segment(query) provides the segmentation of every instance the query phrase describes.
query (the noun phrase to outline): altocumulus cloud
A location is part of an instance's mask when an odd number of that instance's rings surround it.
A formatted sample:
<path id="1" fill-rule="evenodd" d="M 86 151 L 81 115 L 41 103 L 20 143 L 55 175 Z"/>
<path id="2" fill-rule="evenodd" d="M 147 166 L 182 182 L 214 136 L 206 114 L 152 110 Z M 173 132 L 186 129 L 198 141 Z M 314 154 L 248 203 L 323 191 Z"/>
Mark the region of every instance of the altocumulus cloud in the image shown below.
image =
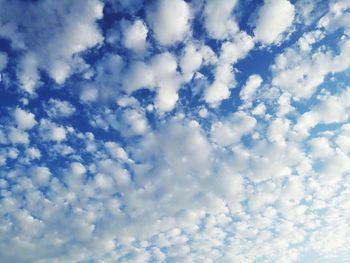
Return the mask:
<path id="1" fill-rule="evenodd" d="M 349 262 L 350 252 L 350 77 L 350 2 L 346 0 L 312 1 L 267 0 L 263 1 L 226 0 L 172 1 L 114 0 L 38 1 L 0 0 L 0 261 L 13 263 L 90 262 L 217 262 L 221 263 L 292 262 Z"/>

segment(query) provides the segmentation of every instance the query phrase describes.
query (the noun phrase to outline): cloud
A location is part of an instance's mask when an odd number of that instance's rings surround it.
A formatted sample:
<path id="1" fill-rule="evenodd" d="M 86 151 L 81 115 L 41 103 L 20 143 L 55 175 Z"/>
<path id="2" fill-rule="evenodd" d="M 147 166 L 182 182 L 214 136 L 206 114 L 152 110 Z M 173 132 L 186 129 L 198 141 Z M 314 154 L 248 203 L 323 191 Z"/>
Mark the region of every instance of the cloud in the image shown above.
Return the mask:
<path id="1" fill-rule="evenodd" d="M 284 52 L 277 56 L 275 63 L 272 67 L 274 74 L 272 84 L 277 86 L 293 95 L 298 99 L 303 98 L 310 98 L 319 86 L 319 85 L 323 83 L 327 75 L 331 73 L 333 74 L 342 71 L 348 67 L 349 62 L 344 59 L 350 52 L 350 40 L 345 40 L 340 42 L 339 53 L 337 55 L 321 51 L 322 50 L 310 50 L 308 53 L 300 52 L 299 47 L 294 47 L 286 49 Z"/>
<path id="2" fill-rule="evenodd" d="M 213 123 L 211 130 L 212 140 L 221 146 L 227 146 L 239 142 L 242 136 L 250 133 L 256 124 L 256 120 L 252 117 L 248 116 L 242 112 L 237 112 L 232 115 L 230 120 L 228 122 L 224 123 L 221 122 Z"/>
<path id="3" fill-rule="evenodd" d="M 22 130 L 29 130 L 33 128 L 37 123 L 35 119 L 35 115 L 32 113 L 26 111 L 19 108 L 16 108 L 14 114 L 15 120 L 18 128 Z"/>
<path id="4" fill-rule="evenodd" d="M 230 0 L 226 1 L 224 0 L 216 1 L 210 0 L 206 2 L 204 9 L 205 19 L 205 26 L 210 36 L 216 39 L 222 39 L 227 37 L 237 32 L 238 31 L 238 27 L 232 16 L 233 9 L 237 2 L 236 0 Z"/>
<path id="5" fill-rule="evenodd" d="M 87 49 L 95 46 L 104 40 L 95 22 L 102 17 L 103 4 L 99 1 L 95 0 L 88 1 L 78 1 L 73 4 L 66 1 L 61 1 L 59 5 L 52 2 L 28 3 L 22 3 L 15 1 L 7 5 L 9 12 L 2 10 L 1 15 L 1 22 L 7 26 L 1 28 L 0 32 L 0 36 L 10 40 L 13 48 L 23 50 L 24 54 L 22 61 L 18 66 L 18 77 L 24 90 L 32 94 L 39 85 L 40 81 L 39 69 L 44 70 L 59 84 L 63 84 L 68 77 L 75 71 L 81 61 L 73 56 Z M 21 31 L 16 29 L 21 27 Z M 37 16 L 40 13 L 42 17 Z M 44 19 L 45 23 L 41 23 Z"/>
<path id="6" fill-rule="evenodd" d="M 280 0 L 263 3 L 228 1 L 153 1 L 95 0 L 70 2 L 49 0 L 44 2 L 7 1 L 0 13 L 0 40 L 6 52 L 3 59 L 0 131 L 0 261 L 9 262 L 244 262 L 297 262 L 303 260 L 303 255 L 312 251 L 327 261 L 331 257 L 342 257 L 349 250 L 350 216 L 349 196 L 350 150 L 350 94 L 348 82 L 349 50 L 347 15 L 349 4 L 342 0 L 324 4 L 303 1 L 292 3 Z M 296 30 L 292 40 L 277 47 L 291 31 Z"/>
<path id="7" fill-rule="evenodd" d="M 157 90 L 157 94 L 155 100 L 155 105 L 157 109 L 164 112 L 171 111 L 175 106 L 178 99 L 178 91 L 180 87 L 180 77 L 177 71 L 177 62 L 175 56 L 168 52 L 157 55 L 152 62 L 152 69 L 154 73 L 155 77 Z"/>
<path id="8" fill-rule="evenodd" d="M 218 107 L 222 100 L 229 98 L 230 94 L 230 89 L 232 89 L 235 82 L 234 81 L 234 74 L 232 66 L 229 65 L 231 64 L 224 64 L 217 66 L 215 74 L 215 79 L 213 83 L 208 87 L 207 88 L 204 93 L 204 98 L 207 103 L 211 106 L 214 107 Z"/>
<path id="9" fill-rule="evenodd" d="M 153 32 L 156 39 L 161 45 L 171 45 L 175 43 L 184 39 L 189 32 L 190 28 L 191 11 L 189 5 L 185 1 L 181 0 L 168 1 L 160 0 L 156 2 L 155 10 L 149 11 L 148 15 L 148 19 L 152 27 Z"/>
<path id="10" fill-rule="evenodd" d="M 186 82 L 190 80 L 193 76 L 195 72 L 199 69 L 202 63 L 203 59 L 202 55 L 197 49 L 195 46 L 190 44 L 186 46 L 180 59 L 180 63 L 179 63 Z"/>
<path id="11" fill-rule="evenodd" d="M 11 143 L 16 144 L 28 144 L 29 142 L 29 138 L 28 134 L 24 131 L 16 128 L 10 128 L 10 130 L 8 136 L 9 139 Z"/>
<path id="12" fill-rule="evenodd" d="M 240 97 L 243 101 L 247 103 L 251 102 L 254 97 L 257 90 L 260 86 L 263 80 L 262 79 L 260 75 L 257 75 L 256 74 L 249 76 L 249 77 L 246 82 L 246 83 L 243 87 L 240 92 Z"/>
<path id="13" fill-rule="evenodd" d="M 146 48 L 146 40 L 148 32 L 147 26 L 145 24 L 142 20 L 136 20 L 131 24 L 127 26 L 124 30 L 124 46 L 127 48 L 132 49 L 136 51 L 144 51 Z"/>
<path id="14" fill-rule="evenodd" d="M 66 132 L 65 128 L 54 123 L 49 120 L 45 119 L 41 119 L 40 124 L 40 129 L 39 127 L 41 137 L 43 141 L 53 141 L 60 142 L 66 139 Z"/>
<path id="15" fill-rule="evenodd" d="M 8 61 L 8 57 L 6 53 L 2 52 L 0 52 L 0 72 L 4 70 L 6 68 Z"/>
<path id="16" fill-rule="evenodd" d="M 64 101 L 57 99 L 52 99 L 52 98 L 48 101 L 46 111 L 49 117 L 52 118 L 66 118 L 71 116 L 76 110 L 74 106 L 70 103 L 68 101 Z"/>
<path id="17" fill-rule="evenodd" d="M 254 42 L 250 36 L 244 32 L 239 32 L 234 36 L 232 41 L 226 41 L 222 43 L 221 48 L 221 53 L 215 70 L 214 81 L 209 87 L 207 87 L 204 93 L 204 99 L 210 106 L 215 107 L 219 106 L 222 100 L 226 99 L 230 97 L 230 91 L 234 86 L 235 82 L 233 65 L 239 60 L 245 57 L 248 53 L 254 46 Z"/>
<path id="18" fill-rule="evenodd" d="M 287 0 L 275 0 L 277 1 L 266 0 L 263 5 L 259 10 L 255 28 L 254 30 L 255 40 L 260 42 L 264 44 L 269 44 L 281 42 L 282 34 L 290 28 L 293 22 L 295 14 L 295 9 L 293 5 Z"/>

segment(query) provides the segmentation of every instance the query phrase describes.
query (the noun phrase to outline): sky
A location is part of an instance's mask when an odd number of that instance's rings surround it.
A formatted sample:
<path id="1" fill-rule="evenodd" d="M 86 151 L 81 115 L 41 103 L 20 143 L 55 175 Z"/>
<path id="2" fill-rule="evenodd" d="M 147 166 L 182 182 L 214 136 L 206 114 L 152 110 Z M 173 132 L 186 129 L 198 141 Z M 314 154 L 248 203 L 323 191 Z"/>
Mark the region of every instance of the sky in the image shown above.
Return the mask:
<path id="1" fill-rule="evenodd" d="M 350 0 L 90 0 L 0 0 L 0 261 L 15 263 L 143 263 L 151 262 L 252 263 L 266 262 L 293 263 L 350 262 Z"/>

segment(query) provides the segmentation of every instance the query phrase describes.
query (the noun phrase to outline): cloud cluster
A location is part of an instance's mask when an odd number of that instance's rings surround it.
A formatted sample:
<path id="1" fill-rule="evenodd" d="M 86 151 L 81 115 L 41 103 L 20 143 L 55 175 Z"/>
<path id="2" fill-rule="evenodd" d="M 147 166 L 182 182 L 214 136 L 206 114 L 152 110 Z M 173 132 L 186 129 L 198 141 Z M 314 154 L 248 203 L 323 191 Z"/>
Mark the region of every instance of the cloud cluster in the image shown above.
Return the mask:
<path id="1" fill-rule="evenodd" d="M 349 34 L 349 5 L 347 1 L 334 0 L 320 13 L 310 1 L 265 0 L 261 5 L 250 1 L 137 1 L 114 0 L 9 2 L 0 0 L 0 50 L 0 88 L 4 96 L 0 100 L 0 262 L 76 262 L 299 262 L 305 255 L 314 254 L 325 260 L 348 258 L 350 239 L 350 111 L 349 64 L 350 43 Z"/>

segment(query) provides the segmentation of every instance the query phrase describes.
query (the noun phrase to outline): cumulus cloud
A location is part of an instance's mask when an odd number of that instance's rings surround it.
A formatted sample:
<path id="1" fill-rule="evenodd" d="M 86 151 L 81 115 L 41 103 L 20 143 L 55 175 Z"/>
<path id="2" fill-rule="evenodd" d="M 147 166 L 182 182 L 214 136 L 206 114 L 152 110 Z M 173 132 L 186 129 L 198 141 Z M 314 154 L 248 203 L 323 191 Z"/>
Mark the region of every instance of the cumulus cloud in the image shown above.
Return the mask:
<path id="1" fill-rule="evenodd" d="M 190 44 L 190 45 L 186 46 L 186 47 L 183 52 L 183 55 L 181 56 L 180 63 L 181 70 L 184 76 L 185 80 L 186 81 L 190 81 L 193 76 L 195 72 L 199 69 L 201 65 L 203 60 L 203 56 L 202 55 L 197 49 L 195 46 Z"/>
<path id="2" fill-rule="evenodd" d="M 205 18 L 205 26 L 210 36 L 217 39 L 222 39 L 227 37 L 235 33 L 238 29 L 237 25 L 233 18 L 232 13 L 233 9 L 237 2 L 236 0 L 227 0 L 229 1 L 222 0 L 218 1 L 210 0 L 206 2 L 204 10 Z"/>
<path id="3" fill-rule="evenodd" d="M 215 81 L 206 89 L 204 94 L 204 98 L 207 103 L 213 107 L 218 107 L 222 100 L 229 98 L 230 94 L 230 90 L 232 89 L 235 82 L 234 81 L 234 74 L 232 66 L 229 64 L 223 64 L 218 66 L 217 66 L 215 74 Z"/>
<path id="4" fill-rule="evenodd" d="M 252 101 L 257 90 L 260 86 L 262 82 L 262 79 L 260 75 L 257 75 L 256 74 L 249 76 L 249 77 L 246 82 L 246 83 L 243 87 L 240 92 L 240 96 L 243 101 L 248 102 Z"/>
<path id="5" fill-rule="evenodd" d="M 204 93 L 204 97 L 205 101 L 211 105 L 212 107 L 216 107 L 220 105 L 221 101 L 230 97 L 230 91 L 234 86 L 235 82 L 234 71 L 233 65 L 239 60 L 245 57 L 248 53 L 254 46 L 254 43 L 252 39 L 247 33 L 243 32 L 239 32 L 233 37 L 233 41 L 225 41 L 221 46 L 221 52 L 215 72 L 215 79 L 213 83 L 206 89 Z"/>
<path id="6" fill-rule="evenodd" d="M 64 101 L 57 99 L 50 99 L 47 104 L 47 108 L 46 109 L 47 113 L 50 118 L 58 118 L 63 117 L 63 118 L 71 116 L 75 111 L 76 110 L 74 106 L 70 103 L 68 101 Z"/>
<path id="7" fill-rule="evenodd" d="M 221 146 L 227 146 L 239 142 L 242 136 L 250 133 L 256 124 L 256 120 L 252 117 L 248 116 L 242 112 L 237 112 L 232 115 L 231 120 L 225 123 L 219 122 L 213 124 L 211 130 L 211 134 L 214 142 L 215 142 Z"/>
<path id="8" fill-rule="evenodd" d="M 27 92 L 32 93 L 39 84 L 40 78 L 39 69 L 44 70 L 59 84 L 63 84 L 66 79 L 74 72 L 80 62 L 73 56 L 102 42 L 103 38 L 95 23 L 97 19 L 102 17 L 103 4 L 99 1 L 95 0 L 89 1 L 78 1 L 73 4 L 66 1 L 61 1 L 59 5 L 52 2 L 28 3 L 21 3 L 17 1 L 9 3 L 2 3 L 2 5 L 6 5 L 11 12 L 6 12 L 3 8 L 1 14 L 1 23 L 7 25 L 0 30 L 0 36 L 10 40 L 13 48 L 24 50 L 24 56 L 18 68 L 18 77 L 22 86 Z M 38 18 L 39 13 L 44 15 Z M 21 27 L 21 31 L 16 29 Z M 44 18 L 45 23 L 42 22 Z"/>
<path id="9" fill-rule="evenodd" d="M 35 119 L 35 115 L 33 113 L 29 112 L 26 111 L 19 108 L 16 108 L 14 114 L 15 120 L 18 128 L 22 130 L 29 130 L 33 128 L 37 123 Z"/>
<path id="10" fill-rule="evenodd" d="M 8 137 L 11 143 L 16 144 L 28 144 L 29 142 L 29 136 L 25 131 L 15 128 L 11 128 L 9 132 Z"/>
<path id="11" fill-rule="evenodd" d="M 264 44 L 269 44 L 281 42 L 282 34 L 290 28 L 293 22 L 295 14 L 295 9 L 293 5 L 287 0 L 278 0 L 276 1 L 266 0 L 263 5 L 259 10 L 255 28 L 254 30 L 255 40 L 260 42 Z"/>
<path id="12" fill-rule="evenodd" d="M 54 123 L 49 120 L 45 119 L 42 119 L 40 122 L 40 132 L 41 138 L 45 141 L 53 141 L 60 142 L 66 139 L 66 132 L 65 128 Z"/>
<path id="13" fill-rule="evenodd" d="M 156 39 L 161 45 L 170 45 L 182 40 L 189 34 L 190 27 L 191 11 L 189 5 L 185 1 L 181 0 L 168 1 L 160 0 L 156 2 L 155 10 L 149 11 L 148 15 L 148 19 L 152 27 L 153 32 Z"/>
<path id="14" fill-rule="evenodd" d="M 147 26 L 145 24 L 142 20 L 136 20 L 131 24 L 127 26 L 124 30 L 124 46 L 127 48 L 132 49 L 136 51 L 144 51 L 146 47 L 146 40 L 148 32 Z"/>
<path id="15" fill-rule="evenodd" d="M 175 106 L 178 99 L 178 91 L 180 87 L 181 82 L 180 76 L 177 70 L 177 62 L 175 56 L 169 52 L 165 52 L 156 56 L 152 62 L 152 69 L 154 73 L 155 79 L 155 83 L 157 90 L 157 94 L 155 100 L 155 104 L 156 108 L 163 112 L 171 111 Z"/>

